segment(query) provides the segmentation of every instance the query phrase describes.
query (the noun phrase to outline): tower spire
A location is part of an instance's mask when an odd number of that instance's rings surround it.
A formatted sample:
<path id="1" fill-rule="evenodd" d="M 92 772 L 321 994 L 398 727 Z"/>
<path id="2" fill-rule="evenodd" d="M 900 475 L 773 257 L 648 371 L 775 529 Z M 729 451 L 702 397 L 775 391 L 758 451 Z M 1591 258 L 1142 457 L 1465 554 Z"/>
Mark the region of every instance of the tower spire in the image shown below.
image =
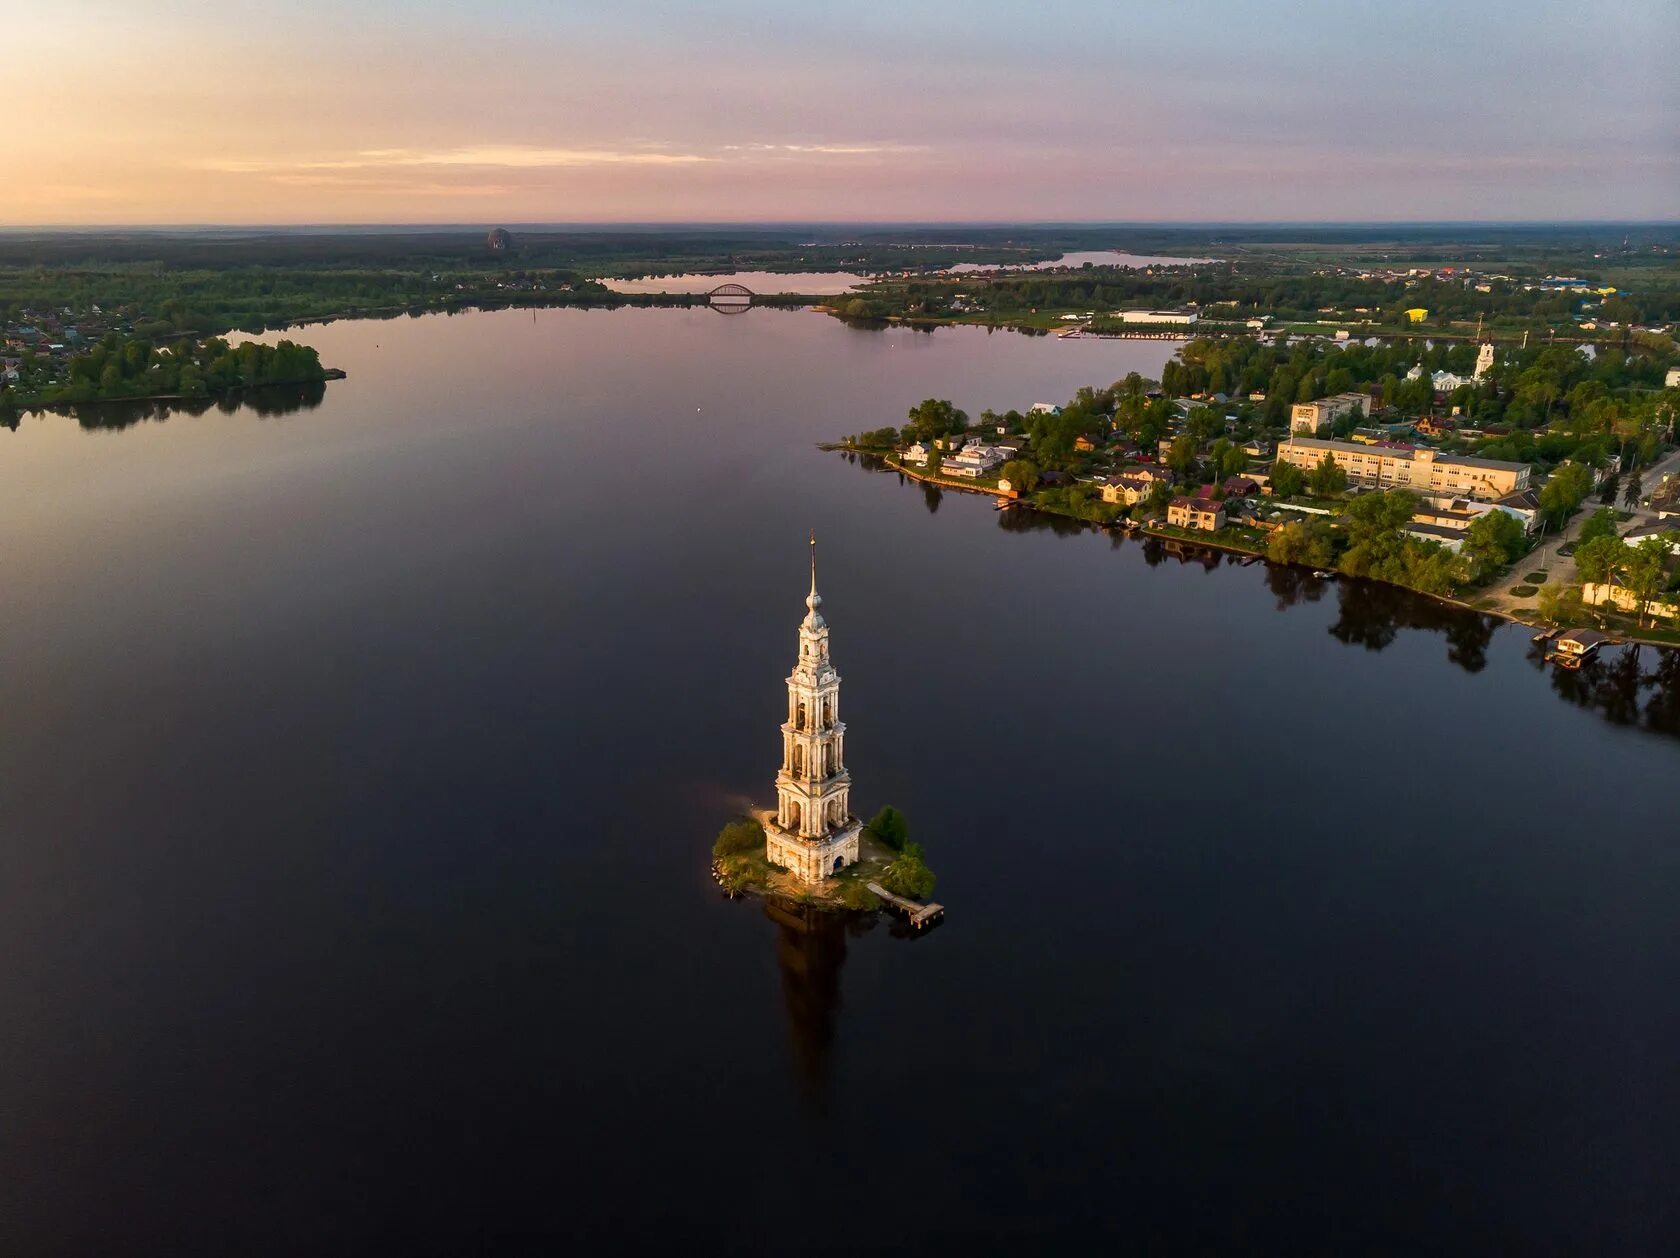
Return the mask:
<path id="1" fill-rule="evenodd" d="M 844 765 L 845 724 L 838 717 L 839 678 L 829 655 L 829 628 L 819 609 L 823 599 L 817 592 L 814 529 L 809 536 L 811 579 L 807 614 L 799 626 L 799 653 L 792 673 L 787 677 L 788 699 L 787 719 L 783 724 L 783 762 L 776 779 L 778 803 L 775 815 L 766 822 L 767 854 L 772 863 L 791 871 L 797 881 L 808 885 L 822 883 L 842 868 L 857 862 L 859 823 L 849 808 L 850 776 Z"/>
<path id="2" fill-rule="evenodd" d="M 812 528 L 809 542 L 811 577 L 810 588 L 806 603 L 807 607 L 814 616 L 822 601 L 821 596 L 817 593 L 816 578 L 816 545 L 814 533 Z M 820 617 L 816 623 L 820 624 Z"/>

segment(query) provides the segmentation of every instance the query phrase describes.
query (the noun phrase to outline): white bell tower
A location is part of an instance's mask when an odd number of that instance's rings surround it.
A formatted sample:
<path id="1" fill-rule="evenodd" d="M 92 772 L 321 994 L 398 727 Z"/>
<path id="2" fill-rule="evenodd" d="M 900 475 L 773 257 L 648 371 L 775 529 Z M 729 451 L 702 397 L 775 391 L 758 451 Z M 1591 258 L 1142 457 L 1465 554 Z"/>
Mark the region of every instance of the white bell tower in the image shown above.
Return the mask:
<path id="1" fill-rule="evenodd" d="M 829 629 L 819 610 L 822 600 L 816 589 L 815 534 L 811 536 L 811 587 L 806 603 L 808 611 L 799 628 L 799 657 L 788 679 L 788 717 L 782 726 L 783 758 L 776 780 L 778 803 L 775 814 L 766 825 L 768 861 L 785 867 L 804 883 L 817 884 L 858 860 L 860 822 L 850 814 L 849 802 L 850 778 L 843 759 L 845 726 L 838 718 L 839 677 L 829 657 Z"/>

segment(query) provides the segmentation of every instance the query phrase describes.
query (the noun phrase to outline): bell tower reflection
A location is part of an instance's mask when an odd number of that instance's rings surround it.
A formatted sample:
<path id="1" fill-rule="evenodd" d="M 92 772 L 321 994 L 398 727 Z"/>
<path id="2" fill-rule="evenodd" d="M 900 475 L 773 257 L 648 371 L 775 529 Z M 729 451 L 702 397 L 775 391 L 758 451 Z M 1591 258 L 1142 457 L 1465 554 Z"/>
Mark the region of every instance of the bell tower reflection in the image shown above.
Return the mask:
<path id="1" fill-rule="evenodd" d="M 810 907 L 765 902 L 765 913 L 777 926 L 777 954 L 794 1063 L 808 1098 L 819 1103 L 825 1093 L 840 1001 L 840 971 L 847 954 L 844 916 Z"/>

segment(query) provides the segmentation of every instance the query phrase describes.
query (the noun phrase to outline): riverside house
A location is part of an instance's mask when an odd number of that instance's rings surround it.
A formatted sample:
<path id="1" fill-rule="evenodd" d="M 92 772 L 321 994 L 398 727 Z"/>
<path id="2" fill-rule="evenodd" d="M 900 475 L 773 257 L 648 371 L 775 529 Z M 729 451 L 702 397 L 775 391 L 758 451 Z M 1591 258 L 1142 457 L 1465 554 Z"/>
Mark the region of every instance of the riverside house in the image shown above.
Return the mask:
<path id="1" fill-rule="evenodd" d="M 1216 531 L 1225 525 L 1225 514 L 1222 503 L 1208 499 L 1177 497 L 1168 504 L 1167 523 L 1172 526 L 1197 531 Z"/>
<path id="2" fill-rule="evenodd" d="M 1129 473 L 1107 477 L 1103 484 L 1101 492 L 1104 503 L 1132 506 L 1137 504 L 1147 497 L 1154 483 L 1152 479 Z"/>
<path id="3" fill-rule="evenodd" d="M 973 441 L 953 457 L 944 459 L 941 464 L 941 471 L 945 475 L 969 479 L 977 479 L 991 474 L 993 470 L 1004 462 L 1003 456 L 994 448 Z"/>

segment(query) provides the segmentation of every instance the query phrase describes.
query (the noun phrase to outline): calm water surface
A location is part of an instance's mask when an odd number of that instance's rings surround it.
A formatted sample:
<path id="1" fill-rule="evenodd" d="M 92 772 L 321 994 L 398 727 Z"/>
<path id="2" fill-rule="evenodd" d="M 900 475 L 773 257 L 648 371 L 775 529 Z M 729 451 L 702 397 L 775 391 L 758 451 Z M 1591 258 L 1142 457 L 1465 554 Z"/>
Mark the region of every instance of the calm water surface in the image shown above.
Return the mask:
<path id="1" fill-rule="evenodd" d="M 88 428 L 59 417 L 0 432 L 0 853 L 0 1253 L 17 1254 L 853 1251 L 887 1241 L 948 1251 L 1666 1253 L 1677 1232 L 1680 665 L 1650 650 L 1557 678 L 1536 664 L 1525 633 L 1377 587 L 1326 582 L 997 517 L 982 497 L 934 494 L 812 444 L 893 421 L 927 395 L 1005 409 L 1160 366 L 1163 343 L 853 329 L 811 313 L 630 310 L 487 313 L 311 328 L 326 361 L 351 372 L 319 402 Z M 922 938 L 827 925 L 716 897 L 706 848 L 734 809 L 768 801 L 814 526 L 861 811 L 896 802 L 938 869 L 949 922 Z"/>
<path id="2" fill-rule="evenodd" d="M 718 274 L 694 273 L 632 279 L 603 278 L 600 283 L 620 293 L 705 293 L 725 283 L 739 283 L 760 294 L 791 293 L 816 296 L 842 294 L 869 283 L 870 275 L 846 272 L 786 272 L 738 271 Z M 1117 266 L 1137 268 L 1186 265 L 1212 259 L 1138 255 L 1112 250 L 1068 252 L 1055 259 L 1016 266 L 965 263 L 954 265 L 939 273 L 958 274 L 997 270 L 1047 270 L 1060 267 Z"/>
<path id="3" fill-rule="evenodd" d="M 1082 266 L 1143 268 L 1166 266 L 1180 266 L 1212 261 L 1213 259 L 1131 254 L 1127 252 L 1110 250 L 1068 252 L 1055 259 L 1017 266 L 996 267 L 991 265 L 966 263 L 949 267 L 950 274 L 992 270 L 1047 270 L 1065 267 L 1077 268 Z"/>
<path id="4" fill-rule="evenodd" d="M 738 271 L 718 274 L 694 273 L 632 279 L 604 278 L 600 282 L 608 288 L 621 293 L 704 293 L 728 283 L 741 284 L 760 294 L 791 293 L 813 296 L 845 293 L 868 281 L 865 275 L 845 272 L 789 272 Z"/>

